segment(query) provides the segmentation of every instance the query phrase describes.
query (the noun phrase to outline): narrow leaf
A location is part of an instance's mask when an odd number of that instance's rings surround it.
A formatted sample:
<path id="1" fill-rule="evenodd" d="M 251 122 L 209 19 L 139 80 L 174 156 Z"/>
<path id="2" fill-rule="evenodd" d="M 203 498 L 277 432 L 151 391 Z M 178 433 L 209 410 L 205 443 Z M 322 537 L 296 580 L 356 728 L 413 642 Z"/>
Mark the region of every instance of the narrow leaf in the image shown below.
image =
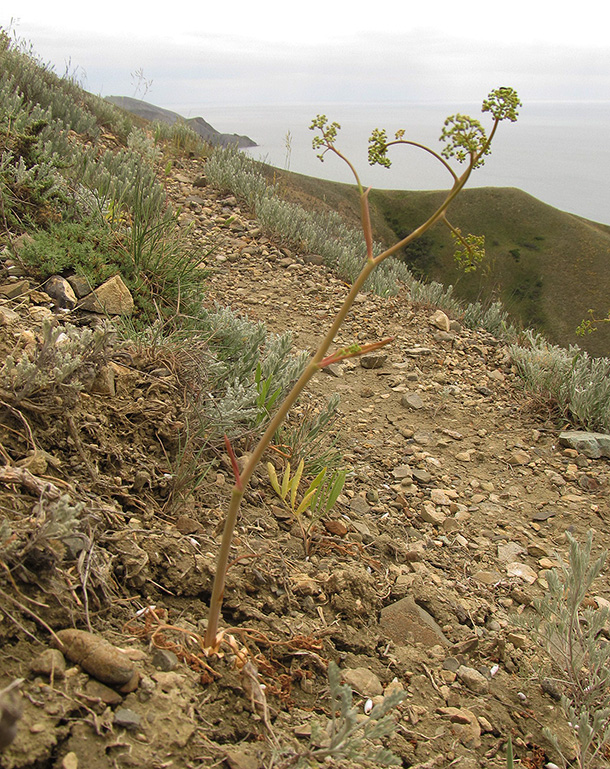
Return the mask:
<path id="1" fill-rule="evenodd" d="M 290 471 L 291 469 L 290 462 L 287 463 L 282 481 L 281 491 L 280 496 L 285 501 L 289 489 L 290 475 Z"/>
<path id="2" fill-rule="evenodd" d="M 267 462 L 267 467 L 269 478 L 272 486 L 276 493 L 281 497 L 281 492 L 279 483 L 274 465 L 270 462 Z"/>

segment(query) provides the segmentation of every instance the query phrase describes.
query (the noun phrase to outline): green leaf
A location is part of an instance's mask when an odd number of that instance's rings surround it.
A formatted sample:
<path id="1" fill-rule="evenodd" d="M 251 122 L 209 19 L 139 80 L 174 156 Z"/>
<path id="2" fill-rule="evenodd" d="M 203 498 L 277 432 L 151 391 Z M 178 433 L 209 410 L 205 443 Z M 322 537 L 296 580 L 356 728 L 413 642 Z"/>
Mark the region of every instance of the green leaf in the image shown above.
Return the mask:
<path id="1" fill-rule="evenodd" d="M 326 502 L 325 509 L 327 513 L 333 508 L 337 500 L 343 489 L 347 475 L 347 470 L 342 470 L 344 471 L 337 472 L 333 480 L 328 498 Z"/>

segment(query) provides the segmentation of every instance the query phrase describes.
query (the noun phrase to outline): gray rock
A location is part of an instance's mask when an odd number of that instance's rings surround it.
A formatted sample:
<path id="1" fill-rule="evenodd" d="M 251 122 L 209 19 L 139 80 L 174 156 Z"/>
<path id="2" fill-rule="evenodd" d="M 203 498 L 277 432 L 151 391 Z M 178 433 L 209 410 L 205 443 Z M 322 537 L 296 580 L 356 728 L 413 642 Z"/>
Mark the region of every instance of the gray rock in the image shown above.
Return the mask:
<path id="1" fill-rule="evenodd" d="M 324 265 L 324 260 L 323 256 L 316 254 L 308 254 L 303 256 L 303 262 L 306 264 L 310 264 L 320 266 Z"/>
<path id="2" fill-rule="evenodd" d="M 361 514 L 365 514 L 369 512 L 369 506 L 367 502 L 363 497 L 359 496 L 355 496 L 350 503 L 350 510 L 356 513 Z"/>
<path id="3" fill-rule="evenodd" d="M 460 680 L 467 688 L 476 693 L 481 694 L 486 694 L 489 689 L 489 684 L 486 678 L 478 671 L 476 669 L 461 665 L 457 670 L 457 675 Z"/>
<path id="4" fill-rule="evenodd" d="M 582 431 L 562 431 L 559 436 L 559 441 L 561 445 L 573 448 L 590 458 L 610 457 L 610 434 L 595 433 Z"/>
<path id="5" fill-rule="evenodd" d="M 412 473 L 412 477 L 417 483 L 426 484 L 430 483 L 432 480 L 432 475 L 428 471 L 421 469 L 414 469 Z"/>
<path id="6" fill-rule="evenodd" d="M 67 278 L 67 280 L 74 292 L 77 298 L 80 299 L 89 294 L 94 288 L 86 277 L 79 275 L 74 275 Z"/>
<path id="7" fill-rule="evenodd" d="M 414 392 L 407 392 L 402 396 L 401 400 L 401 404 L 405 407 L 416 410 L 422 409 L 424 407 L 424 403 L 421 397 L 418 393 Z"/>
<path id="8" fill-rule="evenodd" d="M 369 369 L 373 369 L 382 368 L 387 360 L 387 354 L 379 353 L 372 353 L 374 354 L 365 355 L 360 358 L 360 364 L 362 368 Z"/>
<path id="9" fill-rule="evenodd" d="M 153 665 L 158 669 L 164 671 L 172 671 L 178 666 L 179 662 L 177 655 L 172 651 L 161 649 L 157 649 L 153 656 L 152 661 Z"/>
<path id="10" fill-rule="evenodd" d="M 136 730 L 140 728 L 142 720 L 142 716 L 127 708 L 120 708 L 115 713 L 113 721 L 114 725 L 120 728 L 124 728 L 130 730 Z"/>
<path id="11" fill-rule="evenodd" d="M 53 275 L 48 279 L 44 285 L 44 290 L 56 303 L 59 307 L 71 309 L 75 307 L 77 302 L 77 297 L 69 281 L 58 275 Z"/>

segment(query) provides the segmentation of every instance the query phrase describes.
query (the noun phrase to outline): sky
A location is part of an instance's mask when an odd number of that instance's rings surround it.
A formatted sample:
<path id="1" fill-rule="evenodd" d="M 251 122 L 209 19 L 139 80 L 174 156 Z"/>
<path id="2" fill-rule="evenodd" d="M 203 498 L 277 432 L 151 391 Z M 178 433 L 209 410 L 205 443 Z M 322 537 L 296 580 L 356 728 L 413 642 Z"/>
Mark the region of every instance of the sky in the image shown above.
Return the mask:
<path id="1" fill-rule="evenodd" d="M 0 27 L 10 27 L 61 75 L 67 70 L 87 89 L 97 94 L 134 96 L 185 114 L 202 113 L 206 105 L 244 105 L 353 102 L 365 103 L 418 101 L 479 102 L 493 87 L 515 87 L 523 101 L 554 100 L 610 100 L 610 46 L 605 6 L 597 0 L 583 0 L 564 11 L 535 0 L 511 0 L 502 11 L 488 0 L 417 2 L 410 0 L 357 3 L 353 0 L 300 3 L 286 0 L 232 0 L 224 3 L 214 0 L 148 4 L 109 0 L 99 3 L 39 0 L 18 0 L 13 9 L 0 10 Z"/>

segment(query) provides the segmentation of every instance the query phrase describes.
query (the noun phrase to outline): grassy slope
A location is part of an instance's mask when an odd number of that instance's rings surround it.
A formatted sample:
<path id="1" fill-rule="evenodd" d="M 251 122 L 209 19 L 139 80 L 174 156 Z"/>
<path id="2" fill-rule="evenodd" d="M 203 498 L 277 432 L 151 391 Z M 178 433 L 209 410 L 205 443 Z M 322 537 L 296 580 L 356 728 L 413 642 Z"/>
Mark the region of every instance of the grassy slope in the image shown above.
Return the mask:
<path id="1" fill-rule="evenodd" d="M 584 338 L 576 336 L 575 329 L 591 307 L 599 318 L 610 310 L 610 228 L 558 210 L 518 189 L 510 188 L 474 188 L 465 190 L 449 212 L 451 221 L 465 232 L 486 235 L 487 259 L 482 269 L 470 275 L 460 275 L 454 266 L 452 244 L 448 229 L 438 225 L 421 241 L 415 244 L 408 258 L 415 273 L 456 287 L 456 292 L 469 301 L 499 296 L 507 307 L 524 325 L 540 327 L 552 342 L 566 346 L 574 342 L 595 355 L 610 355 L 610 324 L 599 324 L 597 333 Z M 405 234 L 432 212 L 442 197 L 442 192 L 373 190 L 370 198 L 376 239 L 387 242 Z M 307 207 L 330 207 L 355 223 L 358 218 L 358 203 L 354 187 L 269 168 L 270 177 L 280 181 L 284 196 Z"/>

